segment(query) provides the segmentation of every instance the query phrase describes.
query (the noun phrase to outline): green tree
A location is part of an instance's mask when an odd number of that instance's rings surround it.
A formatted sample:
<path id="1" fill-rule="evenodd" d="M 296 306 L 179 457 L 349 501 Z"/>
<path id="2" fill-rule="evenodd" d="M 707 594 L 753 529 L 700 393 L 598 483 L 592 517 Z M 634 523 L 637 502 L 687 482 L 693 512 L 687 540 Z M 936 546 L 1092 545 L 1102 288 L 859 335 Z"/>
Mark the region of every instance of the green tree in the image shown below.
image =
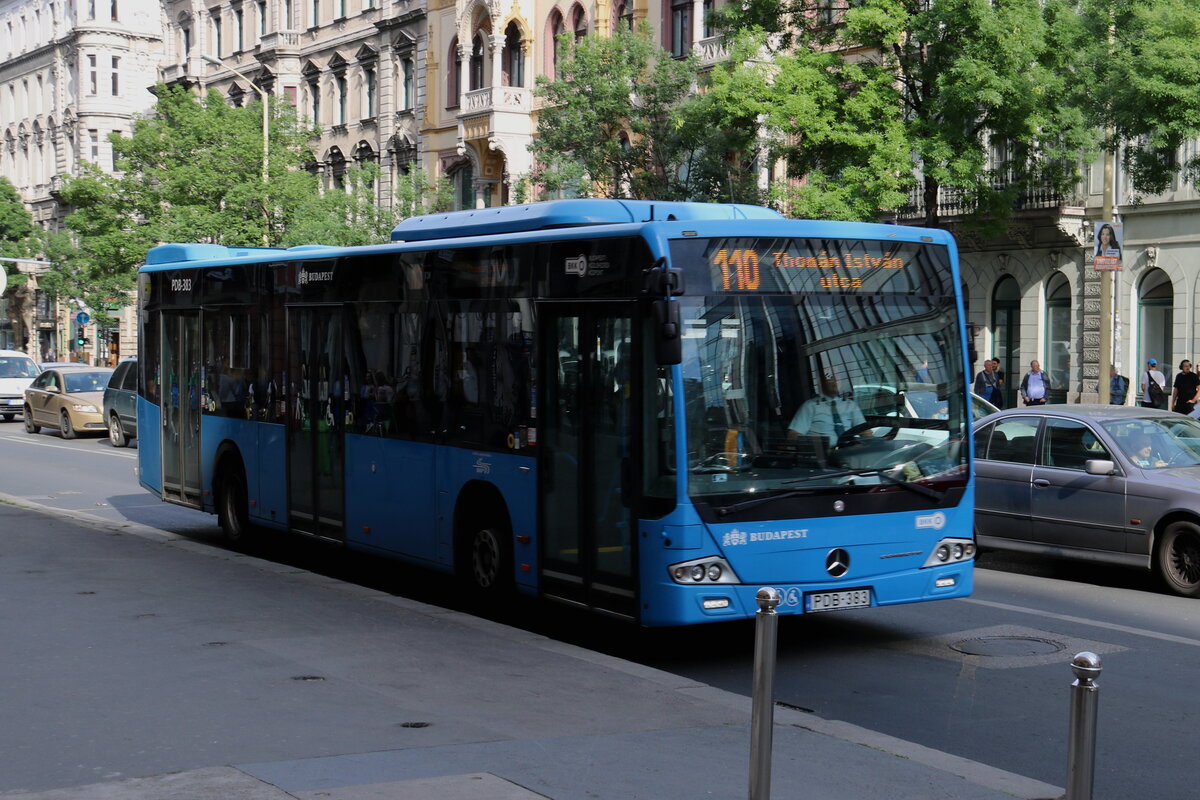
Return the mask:
<path id="1" fill-rule="evenodd" d="M 755 200 L 753 177 L 747 165 L 752 158 L 742 147 L 754 139 L 723 134 L 706 121 L 710 111 L 706 98 L 693 92 L 699 78 L 696 58 L 676 59 L 656 45 L 645 25 L 633 33 L 620 27 L 611 37 L 588 36 L 575 43 L 566 33 L 560 39 L 560 63 L 555 79 L 539 76 L 536 93 L 544 102 L 531 149 L 540 165 L 532 179 L 545 189 L 577 195 L 672 200 L 707 199 Z"/>
<path id="2" fill-rule="evenodd" d="M 0 256 L 12 258 L 31 258 L 36 256 L 40 250 L 36 228 L 32 216 L 24 204 L 14 186 L 6 178 L 0 177 Z M 13 326 L 14 337 L 19 347 L 29 347 L 33 319 L 33 298 L 28 277 L 17 268 L 16 262 L 0 261 L 0 268 L 6 272 L 6 287 L 2 295 L 8 302 L 9 316 Z"/>
<path id="3" fill-rule="evenodd" d="M 1200 6 L 1192 0 L 1084 0 L 1081 5 L 1081 30 L 1077 50 L 1082 53 L 1087 84 L 1080 86 L 1078 103 L 1107 134 L 1105 146 L 1113 152 L 1119 151 L 1136 191 L 1151 194 L 1164 191 L 1174 175 L 1181 172 L 1190 183 L 1200 182 L 1200 153 L 1178 161 L 1177 154 L 1183 143 L 1200 136 L 1200 25 Z"/>
<path id="4" fill-rule="evenodd" d="M 910 190 L 920 199 L 926 226 L 939 224 L 939 202 L 949 193 L 974 210 L 977 221 L 1003 219 L 1034 186 L 1067 193 L 1077 184 L 1079 165 L 1095 151 L 1099 136 L 1087 116 L 1072 101 L 1076 94 L 1075 50 L 1081 23 L 1073 0 L 860 0 L 840 6 L 821 0 L 753 0 L 730 6 L 721 23 L 732 39 L 734 58 L 713 77 L 725 103 L 739 119 L 755 119 L 772 145 L 772 155 L 787 158 L 789 176 L 804 183 L 787 197 L 804 214 L 872 219 L 901 209 Z"/>

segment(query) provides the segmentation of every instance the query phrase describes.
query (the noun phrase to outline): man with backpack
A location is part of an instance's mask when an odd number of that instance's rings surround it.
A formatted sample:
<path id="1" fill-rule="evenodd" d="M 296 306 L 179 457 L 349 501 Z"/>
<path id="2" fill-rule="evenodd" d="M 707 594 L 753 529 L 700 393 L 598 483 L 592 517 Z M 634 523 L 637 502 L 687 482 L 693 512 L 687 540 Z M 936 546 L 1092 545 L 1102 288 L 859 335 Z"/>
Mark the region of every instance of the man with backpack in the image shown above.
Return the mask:
<path id="1" fill-rule="evenodd" d="M 1165 408 L 1167 397 L 1165 389 L 1166 385 L 1166 377 L 1157 367 L 1157 360 L 1152 358 L 1147 361 L 1147 367 L 1141 378 L 1141 406 L 1147 408 Z"/>

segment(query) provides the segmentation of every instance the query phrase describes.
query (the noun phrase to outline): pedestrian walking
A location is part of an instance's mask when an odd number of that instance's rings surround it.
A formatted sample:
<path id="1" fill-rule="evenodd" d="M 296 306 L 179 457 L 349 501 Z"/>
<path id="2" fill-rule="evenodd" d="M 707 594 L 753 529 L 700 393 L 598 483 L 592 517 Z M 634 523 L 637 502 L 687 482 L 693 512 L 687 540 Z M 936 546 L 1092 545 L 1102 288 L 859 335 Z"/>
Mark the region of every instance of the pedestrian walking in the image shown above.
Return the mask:
<path id="1" fill-rule="evenodd" d="M 1200 376 L 1193 369 L 1193 364 L 1185 358 L 1179 365 L 1180 372 L 1174 378 L 1170 401 L 1170 408 L 1177 413 L 1184 414 L 1189 414 L 1194 410 L 1197 393 L 1200 389 Z"/>
<path id="2" fill-rule="evenodd" d="M 1119 405 L 1125 405 L 1129 386 L 1129 379 L 1119 373 L 1114 365 L 1110 365 L 1110 404 Z"/>
<path id="3" fill-rule="evenodd" d="M 1166 378 L 1157 366 L 1158 362 L 1155 358 L 1150 358 L 1146 363 L 1146 368 L 1141 378 L 1140 386 L 1142 407 L 1163 409 L 1167 407 Z"/>
<path id="4" fill-rule="evenodd" d="M 1044 405 L 1047 399 L 1048 391 L 1052 388 L 1050 376 L 1040 368 L 1040 362 L 1035 359 L 1030 362 L 1030 369 L 1023 377 L 1019 388 L 1019 392 L 1026 406 Z"/>

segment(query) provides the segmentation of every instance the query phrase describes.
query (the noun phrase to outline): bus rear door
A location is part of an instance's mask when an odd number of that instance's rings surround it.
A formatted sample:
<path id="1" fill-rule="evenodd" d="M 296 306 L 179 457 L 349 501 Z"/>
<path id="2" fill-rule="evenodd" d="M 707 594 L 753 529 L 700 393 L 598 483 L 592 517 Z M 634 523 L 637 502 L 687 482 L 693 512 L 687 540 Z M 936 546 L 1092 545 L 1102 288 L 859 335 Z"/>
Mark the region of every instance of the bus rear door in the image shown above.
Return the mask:
<path id="1" fill-rule="evenodd" d="M 542 305 L 539 326 L 544 333 L 542 378 L 539 383 L 545 396 L 539 399 L 540 458 L 541 584 L 544 595 L 636 620 L 637 610 L 634 576 L 634 523 L 622 479 L 628 472 L 632 410 L 632 304 L 605 303 L 582 306 Z"/>
<path id="2" fill-rule="evenodd" d="M 199 314 L 195 311 L 181 312 L 163 312 L 161 319 L 161 332 L 162 426 L 161 451 L 163 500 L 199 508 L 202 504 L 200 432 L 201 419 L 200 398 L 200 353 Z"/>
<path id="3" fill-rule="evenodd" d="M 327 306 L 291 306 L 287 307 L 289 408 L 287 421 L 288 507 L 289 526 L 292 530 L 328 539 L 344 539 L 345 480 L 344 476 L 346 371 L 343 362 L 342 307 Z"/>

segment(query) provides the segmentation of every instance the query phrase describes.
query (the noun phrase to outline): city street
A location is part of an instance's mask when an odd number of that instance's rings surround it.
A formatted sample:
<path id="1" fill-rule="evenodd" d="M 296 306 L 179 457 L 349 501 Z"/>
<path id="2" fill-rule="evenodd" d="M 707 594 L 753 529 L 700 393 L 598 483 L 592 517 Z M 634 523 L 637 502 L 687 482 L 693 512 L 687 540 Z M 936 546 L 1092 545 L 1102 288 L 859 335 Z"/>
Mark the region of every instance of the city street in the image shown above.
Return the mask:
<path id="1" fill-rule="evenodd" d="M 989 553 L 981 557 L 974 596 L 965 600 L 784 619 L 781 625 L 776 698 L 787 706 L 850 723 L 1060 786 L 1065 784 L 1069 662 L 1075 652 L 1090 650 L 1102 656 L 1096 798 L 1182 798 L 1191 796 L 1191 721 L 1200 718 L 1200 697 L 1192 689 L 1200 647 L 1200 602 L 1164 594 L 1155 577 L 1135 571 Z M 222 547 L 214 517 L 161 503 L 136 485 L 134 449 L 113 449 L 104 438 L 64 441 L 52 432 L 29 436 L 17 422 L 0 426 L 1 493 L 35 503 L 116 522 L 136 522 L 185 536 L 205 546 Z M 517 601 L 505 608 L 472 611 L 511 625 L 616 655 L 745 695 L 750 692 L 753 624 L 743 623 L 666 631 L 638 630 L 547 605 Z M 330 557 L 328 549 L 271 536 L 254 554 L 434 604 L 449 596 L 436 575 L 350 555 Z"/>

